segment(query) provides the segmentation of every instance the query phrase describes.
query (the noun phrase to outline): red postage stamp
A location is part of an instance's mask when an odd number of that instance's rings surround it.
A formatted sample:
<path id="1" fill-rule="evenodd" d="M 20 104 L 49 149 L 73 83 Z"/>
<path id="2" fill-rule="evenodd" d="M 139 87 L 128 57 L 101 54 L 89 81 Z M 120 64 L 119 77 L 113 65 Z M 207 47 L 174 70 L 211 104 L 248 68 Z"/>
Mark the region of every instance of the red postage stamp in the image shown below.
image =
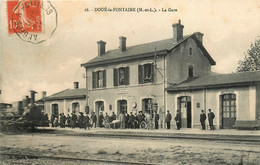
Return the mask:
<path id="1" fill-rule="evenodd" d="M 8 34 L 16 34 L 23 40 L 35 44 L 40 43 L 51 37 L 57 27 L 57 14 L 56 10 L 53 6 L 49 1 L 37 0 L 8 0 L 7 3 L 8 28 Z"/>
<path id="2" fill-rule="evenodd" d="M 41 9 L 41 0 L 20 1 L 20 3 L 18 6 L 19 0 L 13 0 L 11 1 L 7 1 L 8 17 L 8 30 L 9 34 L 11 34 L 15 33 L 15 30 L 18 31 L 22 28 L 28 32 L 33 32 L 38 33 L 42 32 L 42 28 Z"/>

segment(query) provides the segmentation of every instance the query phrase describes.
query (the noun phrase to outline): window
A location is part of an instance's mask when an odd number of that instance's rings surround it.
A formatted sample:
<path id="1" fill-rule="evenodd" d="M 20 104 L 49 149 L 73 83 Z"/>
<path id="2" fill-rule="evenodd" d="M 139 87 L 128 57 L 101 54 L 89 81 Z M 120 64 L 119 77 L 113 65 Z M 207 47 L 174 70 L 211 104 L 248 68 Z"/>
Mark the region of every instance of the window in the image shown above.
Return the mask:
<path id="1" fill-rule="evenodd" d="M 193 67 L 191 66 L 189 66 L 188 71 L 188 75 L 189 77 L 193 77 Z"/>
<path id="2" fill-rule="evenodd" d="M 106 87 L 106 70 L 102 70 L 104 71 L 100 71 L 92 72 L 92 87 L 95 88 Z"/>
<path id="3" fill-rule="evenodd" d="M 114 86 L 123 85 L 129 85 L 129 67 L 123 67 L 119 68 L 114 68 Z"/>
<path id="4" fill-rule="evenodd" d="M 189 55 L 193 55 L 193 52 L 191 46 L 189 49 Z"/>
<path id="5" fill-rule="evenodd" d="M 150 63 L 149 64 L 139 65 L 138 69 L 139 73 L 139 84 L 148 83 L 153 83 L 154 81 L 154 65 Z"/>

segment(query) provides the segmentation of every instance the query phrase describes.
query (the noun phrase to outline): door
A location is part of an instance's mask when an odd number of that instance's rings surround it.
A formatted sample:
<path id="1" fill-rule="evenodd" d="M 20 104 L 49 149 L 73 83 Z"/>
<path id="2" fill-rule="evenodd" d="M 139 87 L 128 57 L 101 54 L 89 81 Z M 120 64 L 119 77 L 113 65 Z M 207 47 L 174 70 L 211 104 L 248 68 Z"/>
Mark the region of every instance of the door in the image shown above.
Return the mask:
<path id="1" fill-rule="evenodd" d="M 99 117 L 100 113 L 104 111 L 104 102 L 102 101 L 97 101 L 95 104 L 95 110 L 97 118 L 97 123 L 99 123 Z"/>
<path id="2" fill-rule="evenodd" d="M 184 128 L 191 128 L 192 122 L 191 104 L 191 97 L 189 96 L 182 96 L 184 97 L 179 97 L 178 100 L 178 105 L 179 103 L 178 107 L 181 112 L 181 127 Z"/>
<path id="3" fill-rule="evenodd" d="M 226 94 L 222 95 L 222 124 L 224 129 L 229 129 L 234 128 L 234 126 L 236 119 L 236 95 L 234 94 Z"/>
<path id="4" fill-rule="evenodd" d="M 187 128 L 191 128 L 192 123 L 191 125 L 192 121 L 191 115 L 192 117 L 191 110 L 191 102 L 187 102 Z"/>
<path id="5" fill-rule="evenodd" d="M 119 117 L 120 113 L 127 113 L 127 101 L 125 100 L 119 100 L 118 103 L 118 109 L 117 113 L 118 112 L 117 114 Z"/>
<path id="6" fill-rule="evenodd" d="M 58 104 L 52 104 L 52 114 L 54 114 L 55 118 L 58 118 L 59 117 L 59 113 Z"/>

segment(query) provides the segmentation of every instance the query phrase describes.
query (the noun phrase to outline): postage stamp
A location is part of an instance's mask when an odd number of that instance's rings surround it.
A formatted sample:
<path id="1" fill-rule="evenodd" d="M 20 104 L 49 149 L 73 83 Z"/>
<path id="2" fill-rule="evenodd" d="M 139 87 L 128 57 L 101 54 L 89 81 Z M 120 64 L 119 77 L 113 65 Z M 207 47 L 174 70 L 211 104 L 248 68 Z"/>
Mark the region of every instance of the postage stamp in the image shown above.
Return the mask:
<path id="1" fill-rule="evenodd" d="M 50 38 L 56 30 L 58 21 L 57 20 L 57 11 L 49 1 L 37 0 L 15 0 L 11 1 L 7 1 L 8 21 L 8 34 L 17 34 L 19 38 L 20 38 L 24 41 L 35 44 L 38 44 L 43 42 Z"/>

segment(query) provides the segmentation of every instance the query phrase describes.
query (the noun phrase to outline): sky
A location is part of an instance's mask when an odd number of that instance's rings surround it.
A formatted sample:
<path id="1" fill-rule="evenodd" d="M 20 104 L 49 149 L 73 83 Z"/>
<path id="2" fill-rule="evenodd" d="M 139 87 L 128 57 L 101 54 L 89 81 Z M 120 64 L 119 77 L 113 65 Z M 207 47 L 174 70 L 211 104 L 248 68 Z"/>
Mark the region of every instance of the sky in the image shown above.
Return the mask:
<path id="1" fill-rule="evenodd" d="M 204 33 L 203 44 L 209 53 L 216 62 L 216 66 L 211 67 L 213 72 L 224 73 L 230 73 L 235 72 L 239 60 L 244 59 L 244 54 L 254 40 L 260 37 L 260 0 L 254 0 L 249 1 L 241 0 L 188 0 L 184 1 L 178 0 L 155 0 L 151 1 L 145 0 L 118 0 L 106 1 L 102 0 L 80 1 L 50 1 L 57 12 L 57 28 L 51 37 L 39 44 L 34 44 L 23 41 L 15 34 L 9 34 L 7 26 L 7 10 L 6 1 L 1 1 L 1 32 L 0 71 L 0 88 L 2 92 L 0 96 L 0 102 L 10 103 L 21 100 L 28 94 L 30 90 L 34 90 L 38 92 L 35 98 L 40 99 L 42 91 L 47 91 L 47 96 L 69 88 L 72 89 L 74 81 L 79 81 L 79 88 L 84 88 L 86 84 L 83 76 L 84 70 L 80 65 L 97 56 L 97 41 L 102 40 L 106 42 L 106 50 L 114 49 L 118 48 L 119 40 L 119 36 L 123 36 L 127 37 L 126 44 L 130 46 L 169 38 L 173 37 L 171 24 L 177 23 L 179 18 L 184 26 L 184 36 L 198 31 Z M 107 7 L 114 8 L 129 7 L 136 8 L 177 9 L 177 12 L 138 12 L 95 12 L 90 10 L 100 7 Z M 84 10 L 88 8 L 90 12 Z"/>

